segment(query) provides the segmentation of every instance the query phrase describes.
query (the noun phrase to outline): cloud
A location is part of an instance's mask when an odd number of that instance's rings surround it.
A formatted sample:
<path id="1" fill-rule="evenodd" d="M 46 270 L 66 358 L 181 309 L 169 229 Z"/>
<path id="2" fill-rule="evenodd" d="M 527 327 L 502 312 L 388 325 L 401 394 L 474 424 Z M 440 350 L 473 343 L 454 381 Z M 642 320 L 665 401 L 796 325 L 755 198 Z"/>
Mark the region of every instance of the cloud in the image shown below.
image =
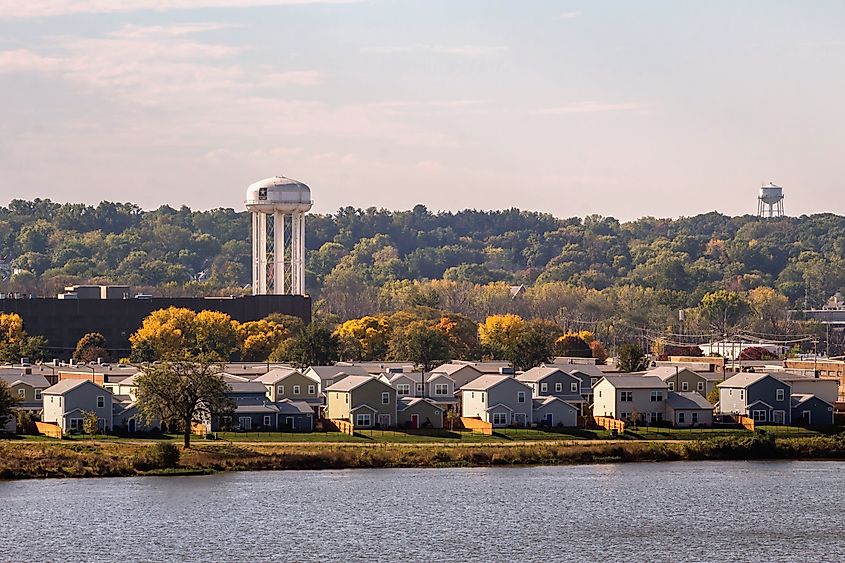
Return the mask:
<path id="1" fill-rule="evenodd" d="M 556 115 L 575 114 L 598 113 L 618 111 L 622 111 L 639 110 L 645 108 L 642 104 L 634 102 L 623 102 L 613 103 L 593 101 L 584 101 L 558 106 L 538 109 L 530 113 L 537 115 Z"/>
<path id="2" fill-rule="evenodd" d="M 488 57 L 493 57 L 502 54 L 508 50 L 508 47 L 503 46 L 485 45 L 460 45 L 456 46 L 438 45 L 419 45 L 415 46 L 373 46 L 360 48 L 362 53 L 377 54 L 396 54 L 418 52 L 423 52 L 444 55 L 473 58 Z"/>
<path id="3" fill-rule="evenodd" d="M 566 20 L 576 19 L 582 15 L 582 12 L 578 11 L 570 11 L 568 12 L 564 12 L 559 15 L 559 19 Z"/>
<path id="4" fill-rule="evenodd" d="M 339 4 L 356 3 L 364 0 L 0 0 L 0 19 L 47 17 L 81 14 L 156 11 L 160 12 L 208 8 L 226 8 L 323 4 Z"/>
<path id="5" fill-rule="evenodd" d="M 120 30 L 109 33 L 108 36 L 125 39 L 137 39 L 147 37 L 178 37 L 193 34 L 233 28 L 238 26 L 231 24 L 212 22 L 199 22 L 197 23 L 190 23 L 168 26 L 146 26 L 126 25 Z"/>

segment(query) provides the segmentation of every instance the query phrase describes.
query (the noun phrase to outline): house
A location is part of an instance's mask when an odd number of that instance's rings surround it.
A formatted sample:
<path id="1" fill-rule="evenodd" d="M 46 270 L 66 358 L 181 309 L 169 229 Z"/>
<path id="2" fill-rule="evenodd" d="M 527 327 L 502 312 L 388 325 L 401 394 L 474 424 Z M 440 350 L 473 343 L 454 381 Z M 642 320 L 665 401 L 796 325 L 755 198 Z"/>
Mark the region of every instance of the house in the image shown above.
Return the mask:
<path id="1" fill-rule="evenodd" d="M 401 428 L 408 428 L 412 429 L 427 428 L 439 429 L 444 427 L 444 412 L 442 408 L 431 399 L 418 397 L 405 397 L 398 400 L 397 413 L 398 426 Z"/>
<path id="2" fill-rule="evenodd" d="M 119 396 L 115 395 L 113 403 L 113 430 L 131 434 L 137 432 L 143 432 L 155 429 L 161 429 L 161 424 L 158 420 L 148 423 L 140 417 L 137 403 L 125 396 Z"/>
<path id="3" fill-rule="evenodd" d="M 581 395 L 582 380 L 578 377 L 553 366 L 541 366 L 532 368 L 516 376 L 516 379 L 531 386 L 533 397 L 541 397 L 552 396 L 557 397 L 568 403 L 581 405 L 584 401 Z"/>
<path id="4" fill-rule="evenodd" d="M 482 362 L 459 360 L 455 360 L 450 364 L 461 365 L 470 365 L 482 374 L 497 375 L 508 375 L 513 376 L 515 371 L 511 363 L 507 361 L 490 361 Z M 439 368 L 434 370 L 439 372 Z"/>
<path id="5" fill-rule="evenodd" d="M 263 383 L 256 381 L 250 381 L 238 376 L 223 373 L 223 377 L 229 388 L 225 395 L 235 406 L 233 413 L 222 421 L 217 417 L 212 417 L 210 431 L 218 431 L 230 426 L 241 431 L 262 430 L 277 430 L 279 408 L 267 398 L 267 389 Z"/>
<path id="6" fill-rule="evenodd" d="M 326 389 L 326 418 L 352 422 L 355 427 L 390 427 L 395 425 L 397 421 L 397 396 L 396 391 L 391 385 L 380 379 L 367 375 L 351 375 L 343 378 Z"/>
<path id="7" fill-rule="evenodd" d="M 365 368 L 360 366 L 348 365 L 334 365 L 332 366 L 312 366 L 306 369 L 303 373 L 306 377 L 320 381 L 318 390 L 321 395 L 325 393 L 326 388 L 338 382 L 345 377 L 352 375 L 358 375 L 365 376 L 370 374 Z"/>
<path id="8" fill-rule="evenodd" d="M 767 373 L 752 373 L 746 372 L 737 374 L 718 385 L 719 393 L 719 413 L 725 415 L 739 415 L 752 418 L 756 422 L 769 422 L 777 424 L 790 424 L 792 411 L 790 385 Z"/>
<path id="9" fill-rule="evenodd" d="M 814 395 L 823 401 L 832 404 L 838 401 L 839 394 L 839 379 L 831 377 L 817 377 L 811 373 L 810 374 L 798 373 L 787 371 L 768 372 L 781 381 L 789 384 L 792 394 L 805 395 Z"/>
<path id="10" fill-rule="evenodd" d="M 389 384 L 395 388 L 399 398 L 408 397 L 429 398 L 443 410 L 456 409 L 459 400 L 455 397 L 455 383 L 453 379 L 444 373 L 433 372 L 424 376 L 421 372 L 387 374 Z"/>
<path id="11" fill-rule="evenodd" d="M 679 392 L 669 391 L 665 405 L 665 420 L 671 421 L 672 425 L 676 427 L 708 427 L 713 425 L 713 405 L 697 391 L 686 391 Z"/>
<path id="12" fill-rule="evenodd" d="M 81 379 L 66 379 L 42 391 L 43 407 L 42 422 L 57 424 L 65 432 L 81 432 L 83 428 L 84 413 L 91 412 L 96 414 L 100 431 L 110 431 L 113 427 L 113 396 L 111 392 L 103 387 L 89 380 Z"/>
<path id="13" fill-rule="evenodd" d="M 555 367 L 581 380 L 581 395 L 584 401 L 582 408 L 583 414 L 587 414 L 589 405 L 593 404 L 593 388 L 601 379 L 605 374 L 598 365 L 592 364 L 577 364 L 568 363 L 564 364 L 553 364 L 549 367 Z"/>
<path id="14" fill-rule="evenodd" d="M 715 388 L 717 383 L 721 381 L 721 376 L 712 372 L 700 373 L 686 367 L 676 366 L 659 366 L 648 371 L 643 375 L 660 377 L 668 386 L 669 391 L 673 391 L 682 393 L 689 392 L 696 392 L 706 398 L 711 391 Z"/>
<path id="15" fill-rule="evenodd" d="M 668 385 L 658 377 L 652 376 L 630 375 L 606 375 L 593 387 L 593 415 L 626 420 L 634 420 L 658 423 L 664 420 L 665 411 L 664 402 L 668 393 Z"/>
<path id="16" fill-rule="evenodd" d="M 533 400 L 533 422 L 538 426 L 553 427 L 557 426 L 570 427 L 576 427 L 579 413 L 579 409 L 574 405 L 567 402 L 556 396 L 547 396 L 535 397 Z"/>
<path id="17" fill-rule="evenodd" d="M 282 399 L 281 401 L 274 403 L 278 410 L 278 414 L 277 429 L 290 432 L 311 432 L 314 428 L 314 412 L 311 403 L 304 401 L 295 401 L 288 399 Z"/>
<path id="18" fill-rule="evenodd" d="M 34 412 L 40 411 L 43 407 L 42 393 L 46 389 L 51 386 L 44 375 L 21 374 L 7 373 L 0 373 L 0 381 L 3 381 L 10 389 L 12 395 L 18 402 L 15 408 Z"/>
<path id="19" fill-rule="evenodd" d="M 477 418 L 490 423 L 495 427 L 518 426 L 529 426 L 533 420 L 532 390 L 530 386 L 512 377 L 505 375 L 483 375 L 460 389 L 462 412 L 463 417 Z"/>
<path id="20" fill-rule="evenodd" d="M 319 394 L 319 388 L 321 381 L 314 373 L 308 376 L 292 368 L 276 368 L 257 377 L 252 381 L 262 383 L 266 388 L 267 396 L 271 402 L 278 402 L 286 399 L 297 402 L 306 402 L 311 406 L 312 410 L 317 409 L 321 406 L 322 400 Z"/>
<path id="21" fill-rule="evenodd" d="M 834 424 L 834 408 L 832 404 L 814 395 L 808 394 L 792 394 L 790 398 L 791 404 L 791 414 L 793 423 L 804 426 L 826 426 Z"/>
<path id="22" fill-rule="evenodd" d="M 457 390 L 474 380 L 483 375 L 481 371 L 472 365 L 461 363 L 445 363 L 433 369 L 431 373 L 441 373 L 449 376 L 454 383 L 455 390 Z"/>

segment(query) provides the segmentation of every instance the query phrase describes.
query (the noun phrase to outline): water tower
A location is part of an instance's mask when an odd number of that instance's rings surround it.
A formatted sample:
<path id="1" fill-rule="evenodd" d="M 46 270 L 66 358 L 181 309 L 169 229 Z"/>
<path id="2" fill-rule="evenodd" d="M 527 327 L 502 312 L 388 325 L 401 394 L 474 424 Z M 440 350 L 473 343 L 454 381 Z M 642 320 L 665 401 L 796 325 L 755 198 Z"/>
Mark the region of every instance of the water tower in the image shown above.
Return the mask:
<path id="1" fill-rule="evenodd" d="M 310 188 L 301 182 L 280 176 L 275 176 L 252 184 L 247 188 L 245 206 L 252 216 L 252 287 L 254 295 L 272 294 L 305 295 L 305 214 L 313 205 Z"/>
<path id="2" fill-rule="evenodd" d="M 757 217 L 780 217 L 784 215 L 783 202 L 784 198 L 783 191 L 781 187 L 770 182 L 761 186 L 758 198 L 758 208 Z"/>

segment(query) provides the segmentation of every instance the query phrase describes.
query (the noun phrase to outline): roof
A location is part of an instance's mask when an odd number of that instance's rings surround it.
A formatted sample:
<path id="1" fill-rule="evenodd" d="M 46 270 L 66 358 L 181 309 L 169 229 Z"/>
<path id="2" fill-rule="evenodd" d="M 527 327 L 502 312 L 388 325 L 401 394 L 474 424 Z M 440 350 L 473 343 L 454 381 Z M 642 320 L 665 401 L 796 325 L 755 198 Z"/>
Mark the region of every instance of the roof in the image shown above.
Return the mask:
<path id="1" fill-rule="evenodd" d="M 582 373 L 590 377 L 600 378 L 605 376 L 605 372 L 598 366 L 593 364 L 553 364 L 549 367 L 555 367 L 570 374 L 577 371 Z"/>
<path id="2" fill-rule="evenodd" d="M 106 392 L 111 392 L 106 389 L 86 379 L 65 379 L 46 389 L 41 393 L 46 394 L 56 395 L 63 394 L 85 384 L 91 384 L 96 386 Z"/>
<path id="3" fill-rule="evenodd" d="M 255 378 L 253 381 L 272 385 L 282 380 L 295 373 L 299 373 L 296 369 L 290 368 L 276 368 Z"/>
<path id="4" fill-rule="evenodd" d="M 311 366 L 305 371 L 312 370 L 321 380 L 332 379 L 340 374 L 344 374 L 348 376 L 357 375 L 369 375 L 369 372 L 361 366 L 353 365 L 347 366 Z"/>
<path id="5" fill-rule="evenodd" d="M 532 399 L 533 404 L 534 408 L 541 408 L 549 405 L 557 401 L 562 403 L 571 408 L 576 408 L 565 400 L 559 397 L 553 396 L 546 396 L 544 397 L 539 397 Z"/>
<path id="6" fill-rule="evenodd" d="M 742 372 L 737 374 L 718 384 L 717 387 L 746 388 L 763 379 L 771 375 L 767 373 Z"/>
<path id="7" fill-rule="evenodd" d="M 259 393 L 263 395 L 266 393 L 266 388 L 262 383 L 255 381 L 228 381 L 229 393 Z"/>
<path id="8" fill-rule="evenodd" d="M 557 372 L 560 372 L 569 375 L 569 374 L 559 367 L 551 367 L 543 365 L 541 366 L 532 368 L 516 376 L 516 379 L 522 381 L 537 382 Z"/>
<path id="9" fill-rule="evenodd" d="M 389 384 L 385 383 L 377 378 L 369 375 L 351 375 L 338 382 L 333 384 L 326 389 L 326 391 L 343 392 L 349 392 L 371 381 L 378 381 L 389 388 Z"/>
<path id="10" fill-rule="evenodd" d="M 686 367 L 666 366 L 661 366 L 659 367 L 653 368 L 645 372 L 645 375 L 659 377 L 661 380 L 666 381 L 678 375 L 682 372 L 687 372 L 697 376 L 702 377 L 698 373 Z"/>
<path id="11" fill-rule="evenodd" d="M 669 406 L 674 409 L 689 409 L 712 410 L 713 406 L 707 399 L 700 394 L 695 392 L 669 392 L 666 401 Z"/>
<path id="12" fill-rule="evenodd" d="M 487 374 L 481 376 L 461 387 L 461 390 L 477 390 L 481 391 L 489 389 L 505 381 L 510 380 L 517 381 L 512 376 L 504 375 L 499 375 Z M 520 384 L 525 385 L 524 383 L 520 382 Z"/>
<path id="13" fill-rule="evenodd" d="M 450 375 L 454 373 L 463 369 L 468 368 L 477 372 L 480 373 L 482 372 L 471 365 L 467 364 L 463 364 L 445 363 L 433 369 L 431 373 L 444 373 Z"/>
<path id="14" fill-rule="evenodd" d="M 34 388 L 47 389 L 50 385 L 46 378 L 42 375 L 22 375 L 4 374 L 0 373 L 0 381 L 4 381 L 7 385 L 12 386 L 19 382 Z"/>
<path id="15" fill-rule="evenodd" d="M 827 402 L 813 394 L 793 394 L 790 396 L 791 402 L 791 406 L 794 408 L 814 399 L 822 402 L 827 405 L 832 406 L 831 404 Z"/>
<path id="16" fill-rule="evenodd" d="M 667 385 L 663 380 L 655 376 L 639 375 L 604 375 L 603 379 L 607 381 L 616 388 L 626 389 L 651 388 L 666 389 Z"/>
<path id="17" fill-rule="evenodd" d="M 403 411 L 409 408 L 422 402 L 427 403 L 436 408 L 438 408 L 434 401 L 428 398 L 410 397 L 406 397 L 399 400 L 397 406 L 399 411 Z"/>
<path id="18" fill-rule="evenodd" d="M 237 405 L 234 410 L 234 414 L 259 414 L 263 413 L 270 414 L 274 414 L 279 412 L 279 408 L 273 403 L 267 403 L 263 404 L 243 405 Z"/>
<path id="19" fill-rule="evenodd" d="M 304 414 L 313 415 L 314 412 L 311 406 L 305 401 L 293 401 L 289 399 L 284 399 L 277 402 L 276 405 L 281 414 Z"/>

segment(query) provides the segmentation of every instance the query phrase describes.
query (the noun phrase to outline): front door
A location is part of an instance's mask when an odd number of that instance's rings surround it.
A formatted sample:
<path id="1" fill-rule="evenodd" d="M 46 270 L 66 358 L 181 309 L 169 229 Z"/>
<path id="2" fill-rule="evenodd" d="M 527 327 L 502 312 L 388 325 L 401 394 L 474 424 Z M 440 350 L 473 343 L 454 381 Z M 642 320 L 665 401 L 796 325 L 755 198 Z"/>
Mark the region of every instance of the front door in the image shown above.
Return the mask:
<path id="1" fill-rule="evenodd" d="M 802 424 L 808 426 L 812 424 L 811 419 L 811 411 L 807 410 L 806 411 L 802 411 Z"/>
<path id="2" fill-rule="evenodd" d="M 417 414 L 412 414 L 411 417 L 411 428 L 414 429 L 418 429 L 419 427 L 419 415 Z"/>
<path id="3" fill-rule="evenodd" d="M 775 410 L 777 411 L 773 411 L 773 422 L 776 424 L 784 424 L 785 420 L 785 415 L 784 411 L 780 410 Z"/>
<path id="4" fill-rule="evenodd" d="M 295 422 L 294 417 L 286 417 L 285 420 L 285 426 L 290 430 L 295 430 Z"/>
<path id="5" fill-rule="evenodd" d="M 247 417 L 240 417 L 239 420 L 239 425 L 241 429 L 242 430 L 247 431 L 251 430 L 251 418 Z"/>
<path id="6" fill-rule="evenodd" d="M 379 414 L 378 417 L 378 422 L 379 426 L 384 427 L 390 427 L 391 421 L 391 416 L 388 414 Z"/>
<path id="7" fill-rule="evenodd" d="M 129 419 L 128 424 L 128 429 L 129 433 L 134 433 L 136 430 L 136 422 L 134 418 L 133 419 Z"/>
<path id="8" fill-rule="evenodd" d="M 545 416 L 545 421 L 548 426 L 554 426 L 554 417 L 553 413 L 546 413 Z"/>

